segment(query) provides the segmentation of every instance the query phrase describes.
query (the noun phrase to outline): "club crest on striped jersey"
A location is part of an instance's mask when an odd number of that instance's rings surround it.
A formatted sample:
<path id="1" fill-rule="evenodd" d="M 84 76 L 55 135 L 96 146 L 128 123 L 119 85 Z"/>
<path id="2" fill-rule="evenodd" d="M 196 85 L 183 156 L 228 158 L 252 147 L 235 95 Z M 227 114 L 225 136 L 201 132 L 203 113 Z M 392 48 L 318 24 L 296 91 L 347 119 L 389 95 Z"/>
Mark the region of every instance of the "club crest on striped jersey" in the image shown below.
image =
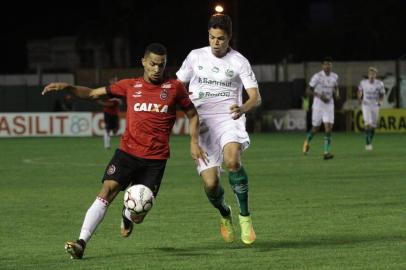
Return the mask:
<path id="1" fill-rule="evenodd" d="M 166 100 L 168 96 L 168 92 L 167 89 L 164 88 L 164 90 L 163 88 L 160 94 L 161 101 L 162 100 Z"/>
<path id="2" fill-rule="evenodd" d="M 115 173 L 116 169 L 115 165 L 111 164 L 108 168 L 107 171 L 107 175 L 111 175 Z"/>

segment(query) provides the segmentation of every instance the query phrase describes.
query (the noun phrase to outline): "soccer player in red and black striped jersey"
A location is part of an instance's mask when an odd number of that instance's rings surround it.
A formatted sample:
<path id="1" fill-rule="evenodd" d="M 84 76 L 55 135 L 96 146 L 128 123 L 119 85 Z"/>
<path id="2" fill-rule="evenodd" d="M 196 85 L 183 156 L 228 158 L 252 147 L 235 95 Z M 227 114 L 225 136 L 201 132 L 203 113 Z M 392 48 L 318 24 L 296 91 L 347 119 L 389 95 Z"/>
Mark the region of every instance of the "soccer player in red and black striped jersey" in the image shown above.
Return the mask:
<path id="1" fill-rule="evenodd" d="M 176 107 L 179 106 L 185 113 L 189 120 L 191 141 L 190 146 L 191 156 L 197 163 L 200 159 L 206 163 L 207 155 L 198 145 L 199 121 L 197 112 L 184 86 L 176 80 L 164 78 L 167 55 L 166 48 L 157 42 L 146 47 L 142 62 L 144 69 L 143 77 L 121 80 L 109 86 L 95 89 L 81 86 L 73 86 L 66 83 L 51 83 L 44 88 L 42 95 L 52 91 L 66 90 L 77 97 L 92 100 L 105 99 L 113 97 L 124 97 L 127 103 L 126 126 L 125 132 L 121 138 L 120 146 L 107 166 L 104 174 L 102 188 L 94 202 L 88 210 L 83 223 L 79 238 L 76 242 L 67 242 L 65 246 L 66 251 L 75 259 L 81 259 L 87 243 L 95 231 L 97 226 L 102 220 L 109 205 L 121 190 L 125 189 L 128 185 L 142 184 L 148 187 L 157 195 L 169 154 L 169 137 L 176 118 Z M 126 238 L 132 232 L 133 222 L 141 223 L 143 219 L 129 220 L 128 210 L 123 210 L 123 218 L 121 226 L 121 235 Z"/>

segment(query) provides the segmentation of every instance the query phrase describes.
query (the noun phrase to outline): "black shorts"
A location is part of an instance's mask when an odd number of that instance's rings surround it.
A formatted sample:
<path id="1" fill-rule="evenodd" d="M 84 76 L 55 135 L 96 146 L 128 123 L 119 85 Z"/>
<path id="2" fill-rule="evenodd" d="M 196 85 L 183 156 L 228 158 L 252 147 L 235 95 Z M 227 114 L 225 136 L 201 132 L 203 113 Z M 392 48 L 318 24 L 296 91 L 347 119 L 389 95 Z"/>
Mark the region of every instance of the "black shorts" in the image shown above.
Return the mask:
<path id="1" fill-rule="evenodd" d="M 167 160 L 162 160 L 146 159 L 133 156 L 117 148 L 114 155 L 106 168 L 102 181 L 107 180 L 113 180 L 119 183 L 121 187 L 121 190 L 125 190 L 129 186 L 137 184 L 142 184 L 150 188 L 155 197 L 159 190 L 165 169 Z"/>
<path id="2" fill-rule="evenodd" d="M 118 115 L 112 115 L 105 112 L 104 115 L 105 129 L 111 131 L 109 130 L 113 130 L 114 132 L 118 132 L 117 131 L 119 127 L 119 119 Z"/>

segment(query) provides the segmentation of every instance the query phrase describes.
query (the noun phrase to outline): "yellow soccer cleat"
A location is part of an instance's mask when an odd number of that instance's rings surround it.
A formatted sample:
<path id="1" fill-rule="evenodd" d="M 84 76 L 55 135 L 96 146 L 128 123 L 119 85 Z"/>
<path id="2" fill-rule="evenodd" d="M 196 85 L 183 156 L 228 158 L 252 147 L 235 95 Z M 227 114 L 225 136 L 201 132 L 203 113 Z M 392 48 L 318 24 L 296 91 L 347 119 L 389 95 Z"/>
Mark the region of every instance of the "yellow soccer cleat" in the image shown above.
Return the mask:
<path id="1" fill-rule="evenodd" d="M 244 243 L 248 245 L 252 244 L 255 240 L 256 239 L 256 235 L 254 230 L 253 228 L 251 216 L 243 216 L 239 215 L 239 219 L 241 230 L 241 239 L 243 242 Z"/>
<path id="2" fill-rule="evenodd" d="M 221 215 L 220 222 L 220 232 L 225 242 L 230 243 L 234 241 L 235 236 L 233 224 L 232 220 L 231 207 L 230 209 L 230 215 L 226 217 L 222 217 Z"/>
<path id="3" fill-rule="evenodd" d="M 310 145 L 307 140 L 305 140 L 303 146 L 303 152 L 306 156 L 307 155 L 310 149 Z"/>

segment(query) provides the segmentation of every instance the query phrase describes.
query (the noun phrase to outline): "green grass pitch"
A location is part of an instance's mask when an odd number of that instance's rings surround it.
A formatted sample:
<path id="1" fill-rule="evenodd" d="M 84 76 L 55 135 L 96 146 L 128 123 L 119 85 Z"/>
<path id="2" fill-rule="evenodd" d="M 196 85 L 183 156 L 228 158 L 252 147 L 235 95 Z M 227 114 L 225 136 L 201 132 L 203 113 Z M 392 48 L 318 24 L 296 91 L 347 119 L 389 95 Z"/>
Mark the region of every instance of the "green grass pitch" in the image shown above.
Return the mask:
<path id="1" fill-rule="evenodd" d="M 63 248 L 65 241 L 77 239 L 85 213 L 100 189 L 103 171 L 113 152 L 104 150 L 101 138 L 42 138 L 0 139 L 0 269 L 177 269 L 253 269 L 406 269 L 406 135 L 376 134 L 373 152 L 365 152 L 363 134 L 333 133 L 334 160 L 322 161 L 322 133 L 313 139 L 311 153 L 307 157 L 300 153 L 305 133 L 283 133 L 264 135 L 251 135 L 251 147 L 243 154 L 243 162 L 250 179 L 250 205 L 258 240 L 251 246 L 245 246 L 239 239 L 231 244 L 224 243 L 219 234 L 218 214 L 209 204 L 202 190 L 202 185 L 188 151 L 188 137 L 175 136 L 171 138 L 172 153 L 156 203 L 143 224 L 137 226 L 129 239 L 122 239 L 119 235 L 120 211 L 122 203 L 122 193 L 117 197 L 88 245 L 84 259 L 80 261 L 70 260 Z M 234 224 L 238 225 L 238 209 L 226 177 L 223 173 L 222 182 L 226 191 L 226 198 L 233 208 Z M 119 144 L 116 137 L 113 144 Z"/>

